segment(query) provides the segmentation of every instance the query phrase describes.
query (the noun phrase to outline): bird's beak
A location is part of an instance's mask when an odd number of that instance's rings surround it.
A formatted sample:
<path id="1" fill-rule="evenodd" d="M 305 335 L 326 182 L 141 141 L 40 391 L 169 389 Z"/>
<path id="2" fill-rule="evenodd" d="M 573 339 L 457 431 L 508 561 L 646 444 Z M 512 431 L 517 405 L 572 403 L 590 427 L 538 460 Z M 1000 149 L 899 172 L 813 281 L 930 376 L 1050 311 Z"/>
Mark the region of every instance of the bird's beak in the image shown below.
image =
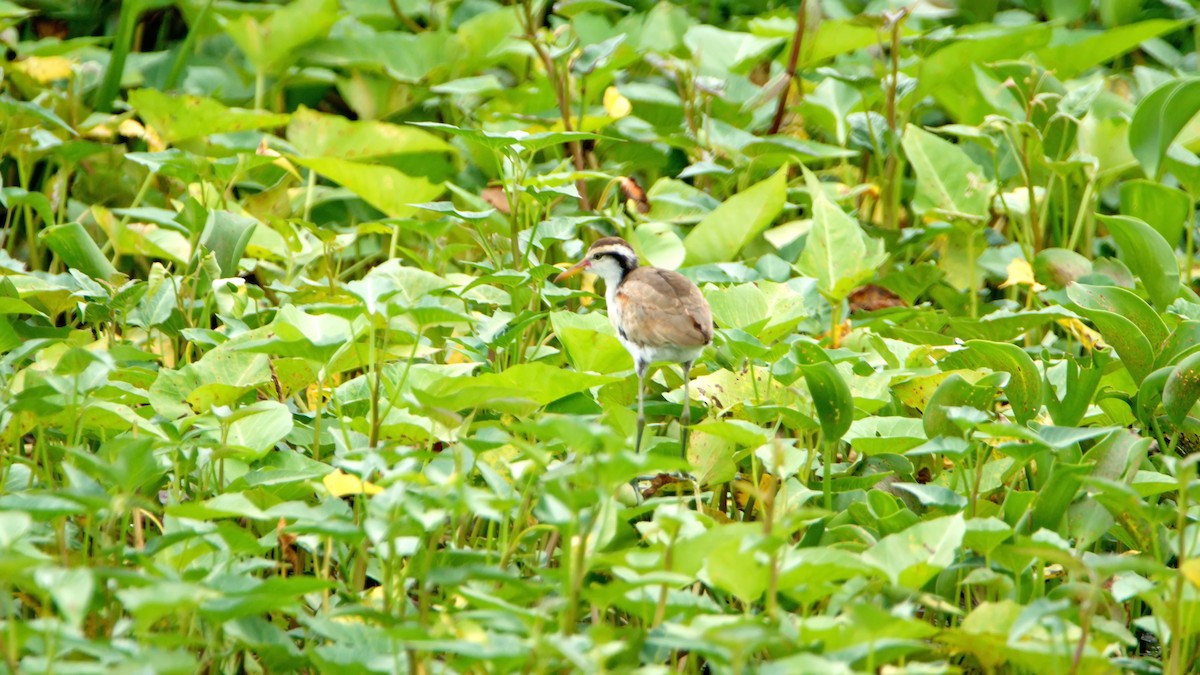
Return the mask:
<path id="1" fill-rule="evenodd" d="M 590 261 L 586 259 L 581 261 L 555 277 L 554 282 L 558 283 L 575 275 L 590 266 Z"/>

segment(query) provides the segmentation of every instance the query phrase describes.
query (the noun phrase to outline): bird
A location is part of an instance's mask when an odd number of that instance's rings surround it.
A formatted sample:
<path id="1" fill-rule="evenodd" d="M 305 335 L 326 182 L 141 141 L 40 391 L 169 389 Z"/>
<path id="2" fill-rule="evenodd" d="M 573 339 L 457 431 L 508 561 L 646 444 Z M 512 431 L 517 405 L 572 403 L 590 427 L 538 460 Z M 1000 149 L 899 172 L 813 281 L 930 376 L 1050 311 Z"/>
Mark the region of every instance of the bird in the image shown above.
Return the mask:
<path id="1" fill-rule="evenodd" d="M 681 456 L 687 461 L 688 429 L 690 424 L 689 385 L 691 365 L 712 341 L 713 327 L 711 308 L 698 287 L 690 280 L 678 272 L 661 268 L 639 265 L 637 253 L 627 241 L 619 237 L 605 237 L 594 241 L 581 261 L 554 278 L 557 284 L 585 269 L 604 280 L 608 316 L 620 342 L 632 356 L 638 380 L 638 408 L 635 452 L 640 452 L 645 422 L 644 406 L 645 378 L 650 364 L 666 362 L 678 363 L 682 365 L 684 402 L 681 419 Z"/>

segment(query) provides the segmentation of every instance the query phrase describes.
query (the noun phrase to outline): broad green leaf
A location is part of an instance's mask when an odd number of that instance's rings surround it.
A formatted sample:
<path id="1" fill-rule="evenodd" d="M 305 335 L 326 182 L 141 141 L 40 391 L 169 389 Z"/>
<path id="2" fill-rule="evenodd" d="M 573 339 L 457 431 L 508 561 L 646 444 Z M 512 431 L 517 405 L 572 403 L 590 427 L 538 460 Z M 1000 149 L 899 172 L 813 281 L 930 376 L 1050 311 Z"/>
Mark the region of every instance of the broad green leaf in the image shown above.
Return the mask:
<path id="1" fill-rule="evenodd" d="M 931 439 L 941 436 L 959 438 L 964 437 L 964 431 L 950 419 L 950 411 L 964 407 L 987 411 L 991 409 L 999 383 L 1004 379 L 1004 375 L 985 378 L 976 383 L 968 382 L 960 373 L 952 373 L 940 383 L 929 398 L 923 417 L 923 426 L 926 436 Z"/>
<path id="2" fill-rule="evenodd" d="M 901 417 L 870 416 L 854 421 L 844 437 L 855 451 L 868 455 L 888 453 L 898 454 L 921 445 L 927 440 L 921 418 Z"/>
<path id="3" fill-rule="evenodd" d="M 1106 342 L 1112 346 L 1136 382 L 1140 382 L 1153 368 L 1155 361 L 1155 345 L 1160 344 L 1167 334 L 1165 326 L 1149 306 L 1131 292 L 1115 287 L 1101 287 L 1072 283 L 1067 288 L 1068 297 L 1081 307 L 1081 311 L 1096 327 Z M 1153 343 L 1143 328 L 1147 329 L 1159 339 Z"/>
<path id="4" fill-rule="evenodd" d="M 365 164 L 334 157 L 317 158 L 296 158 L 295 162 L 345 187 L 388 216 L 395 218 L 406 217 L 416 211 L 412 204 L 428 202 L 438 197 L 444 190 L 443 185 L 431 183 L 425 178 L 412 177 L 388 166 Z"/>
<path id="5" fill-rule="evenodd" d="M 984 26 L 977 30 L 965 31 L 956 36 L 956 41 L 939 49 L 907 69 L 910 75 L 920 78 L 918 88 L 912 95 L 918 100 L 931 95 L 948 111 L 952 120 L 965 124 L 979 124 L 995 110 L 984 101 L 972 73 L 976 65 L 1019 59 L 1028 53 L 1048 45 L 1053 34 L 1052 26 L 1044 23 L 1033 23 L 1022 26 Z"/>
<path id="6" fill-rule="evenodd" d="M 53 225 L 43 230 L 39 235 L 47 247 L 51 249 L 67 267 L 76 269 L 91 277 L 107 281 L 117 274 L 116 270 L 81 224 L 76 221 L 59 225 Z"/>
<path id="7" fill-rule="evenodd" d="M 973 518 L 966 521 L 966 531 L 964 537 L 964 545 L 976 552 L 983 555 L 988 555 L 999 545 L 1012 536 L 1014 529 L 1001 520 L 993 517 L 986 518 Z"/>
<path id="8" fill-rule="evenodd" d="M 213 99 L 190 95 L 173 96 L 151 89 L 139 89 L 129 93 L 129 102 L 145 122 L 156 130 L 163 141 L 168 144 L 200 136 L 281 126 L 288 122 L 288 115 L 229 108 Z"/>
<path id="9" fill-rule="evenodd" d="M 225 32 L 243 52 L 256 69 L 273 74 L 278 73 L 292 61 L 303 54 L 301 46 L 326 35 L 338 18 L 338 0 L 296 0 L 270 12 L 262 22 L 249 12 L 230 18 L 222 17 Z"/>
<path id="10" fill-rule="evenodd" d="M 964 349 L 950 354 L 939 363 L 940 367 L 952 369 L 969 369 L 988 368 L 995 372 L 1003 372 L 1009 375 L 1008 383 L 1003 387 L 1018 423 L 1025 424 L 1032 420 L 1040 411 L 1042 394 L 1042 376 L 1032 359 L 1024 350 L 1012 344 L 974 340 L 970 340 L 965 343 Z"/>
<path id="11" fill-rule="evenodd" d="M 1056 28 L 1051 44 L 1034 52 L 1035 58 L 1060 79 L 1073 78 L 1084 71 L 1135 49 L 1146 40 L 1177 30 L 1184 22 L 1157 19 L 1126 25 L 1116 26 L 1107 30 L 1072 30 L 1064 28 Z"/>
<path id="12" fill-rule="evenodd" d="M 1155 366 L 1160 367 L 1171 365 L 1181 356 L 1187 354 L 1200 344 L 1200 321 L 1188 320 L 1179 323 L 1169 337 L 1164 343 L 1156 359 Z"/>
<path id="13" fill-rule="evenodd" d="M 15 186 L 0 188 L 0 205 L 11 212 L 22 206 L 29 207 L 40 218 L 43 228 L 55 225 L 56 221 L 53 208 L 47 196 L 39 192 L 31 192 L 23 188 Z"/>
<path id="14" fill-rule="evenodd" d="M 887 536 L 863 553 L 863 560 L 873 565 L 883 573 L 893 584 L 911 589 L 918 589 L 944 569 L 953 564 L 961 547 L 966 530 L 965 521 L 960 513 L 919 523 L 899 533 Z"/>
<path id="15" fill-rule="evenodd" d="M 833 302 L 841 302 L 858 286 L 875 275 L 877 269 L 887 258 L 882 241 L 867 237 L 856 219 L 845 212 L 828 198 L 814 176 L 805 168 L 806 183 L 813 200 L 813 224 L 806 241 L 805 247 L 796 263 L 797 269 L 802 273 L 816 278 L 818 290 Z"/>
<path id="16" fill-rule="evenodd" d="M 1141 221 L 1127 216 L 1109 216 L 1097 215 L 1098 219 L 1109 229 L 1121 252 L 1121 259 L 1141 280 L 1153 304 L 1163 310 L 1179 295 L 1180 289 L 1179 265 L 1172 246 L 1166 242 L 1158 231 Z M 1162 344 L 1160 339 L 1154 345 Z"/>
<path id="17" fill-rule="evenodd" d="M 554 334 L 562 344 L 574 370 L 606 374 L 627 371 L 633 367 L 632 359 L 616 337 L 609 320 L 599 313 L 580 314 L 562 311 L 549 314 Z"/>
<path id="18" fill-rule="evenodd" d="M 1082 482 L 1082 478 L 1091 472 L 1092 466 L 1088 464 L 1071 464 L 1056 460 L 1049 471 L 1049 476 L 1037 494 L 1030 522 L 1034 531 L 1041 528 L 1057 531 L 1069 506 L 1075 499 Z"/>
<path id="19" fill-rule="evenodd" d="M 1157 181 L 1164 171 L 1164 162 L 1168 149 L 1191 119 L 1200 111 L 1200 78 L 1182 78 L 1163 84 L 1147 94 L 1138 104 L 1130 121 L 1129 142 L 1133 155 L 1141 165 L 1147 177 Z"/>
<path id="20" fill-rule="evenodd" d="M 417 396 L 428 404 L 453 410 L 484 408 L 520 414 L 526 414 L 557 399 L 601 385 L 623 380 L 619 377 L 570 371 L 535 362 L 513 366 L 500 373 L 492 373 L 467 377 L 446 377 L 433 382 L 423 390 L 417 391 Z"/>
<path id="21" fill-rule="evenodd" d="M 1200 352 L 1196 352 L 1184 359 L 1171 370 L 1162 392 L 1162 400 L 1164 408 L 1172 421 L 1178 425 L 1182 423 L 1197 400 L 1200 396 Z"/>
<path id="22" fill-rule="evenodd" d="M 209 212 L 207 221 L 200 237 L 200 244 L 214 253 L 222 276 L 226 278 L 237 276 L 240 262 L 247 245 L 259 223 L 252 218 L 221 210 L 214 210 Z"/>
<path id="23" fill-rule="evenodd" d="M 397 155 L 452 151 L 451 146 L 433 134 L 412 126 L 404 126 L 369 120 L 352 121 L 340 116 L 323 114 L 302 106 L 291 116 L 286 134 L 288 140 L 303 157 L 332 157 L 350 160 L 359 160 Z"/>
<path id="24" fill-rule="evenodd" d="M 1120 201 L 1122 214 L 1138 219 L 1154 228 L 1173 249 L 1182 240 L 1185 229 L 1185 225 L 1191 218 L 1194 206 L 1191 197 L 1182 190 L 1149 180 L 1140 179 L 1122 181 L 1120 189 Z"/>
<path id="25" fill-rule="evenodd" d="M 58 610 L 69 625 L 78 630 L 87 616 L 95 588 L 95 580 L 91 569 L 87 567 L 66 568 L 48 566 L 36 570 L 34 577 L 39 587 L 49 594 Z"/>
<path id="26" fill-rule="evenodd" d="M 636 248 L 652 266 L 668 269 L 677 269 L 684 263 L 687 253 L 682 239 L 677 235 L 674 227 L 666 223 L 651 222 L 639 225 L 635 231 Z"/>
<path id="27" fill-rule="evenodd" d="M 848 385 L 831 362 L 815 362 L 803 366 L 802 370 L 813 401 L 825 440 L 830 443 L 840 440 L 850 428 L 854 415 L 854 402 Z"/>
<path id="28" fill-rule="evenodd" d="M 698 62 L 702 74 L 723 77 L 730 73 L 744 73 L 784 46 L 784 40 L 777 38 L 765 38 L 745 33 L 740 33 L 721 29 L 714 26 L 704 24 L 691 27 L 684 36 L 684 43 Z"/>
<path id="29" fill-rule="evenodd" d="M 250 451 L 246 459 L 255 460 L 260 459 L 293 430 L 293 422 L 291 414 L 286 406 L 276 401 L 268 401 L 258 402 L 240 409 L 238 413 L 247 413 L 229 425 L 226 441 L 228 445 L 240 447 Z"/>
<path id="30" fill-rule="evenodd" d="M 751 533 L 747 531 L 739 538 L 726 537 L 705 553 L 703 573 L 712 584 L 721 589 L 729 592 L 743 602 L 752 602 L 758 599 L 769 586 L 771 574 L 771 568 L 760 561 L 752 553 L 748 554 L 745 547 L 754 543 L 761 537 L 761 533 Z"/>
<path id="31" fill-rule="evenodd" d="M 775 172 L 772 176 L 732 196 L 701 220 L 683 240 L 687 253 L 686 262 L 691 265 L 734 260 L 738 252 L 774 221 L 784 207 L 786 200 L 787 166 Z"/>
<path id="32" fill-rule="evenodd" d="M 917 190 L 912 207 L 919 213 L 927 213 L 945 218 L 980 221 L 987 217 L 996 187 L 994 181 L 987 179 L 985 171 L 957 145 L 910 124 L 906 127 L 902 141 L 905 154 L 917 174 Z"/>

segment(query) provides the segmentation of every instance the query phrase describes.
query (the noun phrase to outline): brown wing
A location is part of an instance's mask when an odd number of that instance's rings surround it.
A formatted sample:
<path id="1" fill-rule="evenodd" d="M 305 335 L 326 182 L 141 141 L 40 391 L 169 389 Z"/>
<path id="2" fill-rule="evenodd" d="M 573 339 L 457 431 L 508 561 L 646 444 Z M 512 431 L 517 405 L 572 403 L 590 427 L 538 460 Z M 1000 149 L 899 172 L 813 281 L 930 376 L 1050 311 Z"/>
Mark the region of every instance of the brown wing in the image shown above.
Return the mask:
<path id="1" fill-rule="evenodd" d="M 713 327 L 710 307 L 700 291 L 691 281 L 677 272 L 655 268 L 639 267 L 629 273 L 618 289 L 616 299 L 621 305 L 621 318 L 627 339 L 638 344 L 656 346 L 671 344 L 681 346 L 702 346 L 711 343 Z"/>

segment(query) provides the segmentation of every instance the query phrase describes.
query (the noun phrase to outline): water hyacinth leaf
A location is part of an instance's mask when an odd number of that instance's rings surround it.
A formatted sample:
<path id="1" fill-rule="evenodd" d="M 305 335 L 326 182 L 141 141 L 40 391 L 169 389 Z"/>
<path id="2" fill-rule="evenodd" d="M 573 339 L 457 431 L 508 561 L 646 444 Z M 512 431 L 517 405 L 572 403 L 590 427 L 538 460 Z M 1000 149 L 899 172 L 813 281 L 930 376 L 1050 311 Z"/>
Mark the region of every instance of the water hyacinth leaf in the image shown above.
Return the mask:
<path id="1" fill-rule="evenodd" d="M 288 122 L 288 115 L 229 108 L 213 99 L 191 95 L 172 96 L 153 89 L 139 89 L 129 93 L 130 103 L 146 123 L 155 129 L 163 141 L 168 144 L 201 136 L 280 126 Z"/>
<path id="2" fill-rule="evenodd" d="M 1142 381 L 1152 370 L 1155 362 L 1155 350 L 1143 329 L 1128 317 L 1131 309 L 1144 326 L 1162 337 L 1166 337 L 1166 328 L 1145 302 L 1129 291 L 1115 287 L 1099 287 L 1073 283 L 1066 288 L 1069 299 L 1081 307 L 1081 312 L 1094 324 L 1105 340 L 1115 351 L 1136 382 Z"/>
<path id="3" fill-rule="evenodd" d="M 1130 120 L 1129 135 L 1129 147 L 1148 178 L 1158 180 L 1163 172 L 1165 159 L 1168 149 L 1191 119 L 1200 111 L 1200 78 L 1181 78 L 1163 84 L 1147 94 L 1137 105 Z"/>
<path id="4" fill-rule="evenodd" d="M 740 250 L 774 221 L 785 205 L 786 195 L 787 171 L 785 167 L 775 172 L 772 176 L 730 197 L 705 217 L 688 233 L 683 242 L 687 253 L 686 261 L 690 266 L 732 260 Z"/>
<path id="5" fill-rule="evenodd" d="M 954 562 L 966 532 L 966 524 L 961 513 L 919 523 L 901 532 L 883 538 L 863 554 L 863 560 L 875 566 L 895 585 L 916 590 Z"/>
<path id="6" fill-rule="evenodd" d="M 1037 494 L 1030 522 L 1034 531 L 1042 527 L 1056 532 L 1069 506 L 1075 499 L 1083 479 L 1092 469 L 1091 464 L 1072 464 L 1055 461 L 1044 484 Z"/>
<path id="7" fill-rule="evenodd" d="M 91 277 L 108 280 L 118 273 L 84 227 L 78 221 L 47 227 L 39 235 L 48 248 L 53 251 L 66 266 L 78 270 Z"/>
<path id="8" fill-rule="evenodd" d="M 976 383 L 969 382 L 958 373 L 952 373 L 939 384 L 930 397 L 923 416 L 923 428 L 928 438 L 947 437 L 960 438 L 964 436 L 963 430 L 951 420 L 951 410 L 965 407 L 985 411 L 990 410 L 994 401 L 996 390 L 1007 378 L 1007 374 L 985 378 Z"/>
<path id="9" fill-rule="evenodd" d="M 802 366 L 805 381 L 812 395 L 813 401 L 826 442 L 835 442 L 841 439 L 849 429 L 853 422 L 854 412 L 854 402 L 849 386 L 833 364 L 828 362 L 817 362 Z"/>
<path id="10" fill-rule="evenodd" d="M 222 276 L 226 278 L 237 276 L 241 259 L 258 223 L 255 219 L 223 210 L 214 210 L 209 212 L 207 221 L 200 237 L 200 244 L 214 253 Z"/>
<path id="11" fill-rule="evenodd" d="M 1182 240 L 1185 226 L 1193 210 L 1193 204 L 1190 196 L 1183 190 L 1152 181 L 1139 179 L 1122 182 L 1120 189 L 1120 202 L 1122 214 L 1135 218 L 1153 227 L 1163 238 L 1170 247 L 1174 248 Z"/>
<path id="12" fill-rule="evenodd" d="M 1179 264 L 1172 248 L 1158 231 L 1141 221 L 1127 216 L 1111 216 L 1097 215 L 1098 219 L 1109 229 L 1121 252 L 1121 259 L 1142 282 L 1153 304 L 1163 310 L 1180 294 Z M 1160 339 L 1154 345 L 1162 344 Z"/>
<path id="13" fill-rule="evenodd" d="M 95 580 L 91 569 L 83 567 L 69 569 L 58 567 L 45 567 L 36 571 L 34 576 L 38 585 L 50 595 L 59 611 L 68 624 L 77 629 L 81 626 L 88 612 L 89 606 L 92 601 L 95 588 Z"/>
<path id="14" fill-rule="evenodd" d="M 31 192 L 23 188 L 12 186 L 0 188 L 0 205 L 11 211 L 22 206 L 30 208 L 40 219 L 44 227 L 53 226 L 56 222 L 53 208 L 48 197 L 40 192 Z"/>
<path id="15" fill-rule="evenodd" d="M 905 154 L 917 173 L 917 190 L 912 207 L 919 213 L 935 215 L 943 218 L 979 221 L 987 216 L 996 187 L 994 181 L 987 179 L 985 171 L 957 145 L 910 124 L 906 127 L 902 141 Z"/>
<path id="16" fill-rule="evenodd" d="M 1042 375 L 1030 356 L 1023 349 L 1011 344 L 969 339 L 962 350 L 953 352 L 940 362 L 943 368 L 954 369 L 965 369 L 988 368 L 995 372 L 1004 372 L 1010 376 L 1004 388 L 1013 412 L 1019 422 L 1025 424 L 1034 418 L 1040 409 L 1042 396 Z"/>
<path id="17" fill-rule="evenodd" d="M 398 125 L 372 120 L 352 121 L 340 116 L 323 114 L 302 106 L 288 120 L 286 137 L 300 155 L 307 157 L 332 157 L 355 160 L 401 155 L 453 151 L 451 146 L 433 134 L 410 125 Z"/>
<path id="18" fill-rule="evenodd" d="M 303 53 L 299 47 L 326 35 L 338 19 L 338 4 L 336 0 L 297 0 L 271 12 L 261 22 L 251 11 L 229 17 L 218 14 L 223 29 L 258 71 L 275 74 Z"/>
<path id="19" fill-rule="evenodd" d="M 796 268 L 802 273 L 816 278 L 819 291 L 833 302 L 841 302 L 858 286 L 875 275 L 877 269 L 887 257 L 882 242 L 866 235 L 855 218 L 846 213 L 828 198 L 816 178 L 807 168 L 803 168 L 808 189 L 813 201 L 813 223 L 805 247 L 796 263 Z"/>
<path id="20" fill-rule="evenodd" d="M 542 363 L 527 363 L 517 365 L 502 372 L 466 377 L 445 377 L 432 382 L 422 390 L 416 391 L 418 398 L 427 404 L 453 410 L 484 408 L 521 414 L 526 414 L 559 398 L 597 386 L 625 379 L 620 377 L 562 370 Z"/>
<path id="21" fill-rule="evenodd" d="M 412 204 L 433 201 L 445 190 L 441 183 L 432 183 L 425 178 L 410 176 L 388 166 L 365 164 L 334 157 L 314 158 L 294 158 L 295 162 L 343 186 L 389 217 L 398 218 L 410 216 L 416 208 Z"/>
<path id="22" fill-rule="evenodd" d="M 574 369 L 578 371 L 606 374 L 627 371 L 633 367 L 632 359 L 616 337 L 611 325 L 607 318 L 597 313 L 585 314 L 564 311 L 550 313 L 550 319 L 554 332 L 562 344 Z"/>
<path id="23" fill-rule="evenodd" d="M 247 459 L 253 460 L 260 459 L 293 430 L 293 423 L 291 414 L 285 405 L 276 401 L 260 401 L 238 410 L 239 416 L 228 427 L 226 438 L 227 445 L 243 448 L 248 451 Z"/>
<path id="24" fill-rule="evenodd" d="M 1200 352 L 1196 352 L 1179 362 L 1170 372 L 1162 392 L 1162 398 L 1163 406 L 1172 422 L 1178 425 L 1182 424 L 1195 403 L 1200 396 Z"/>

